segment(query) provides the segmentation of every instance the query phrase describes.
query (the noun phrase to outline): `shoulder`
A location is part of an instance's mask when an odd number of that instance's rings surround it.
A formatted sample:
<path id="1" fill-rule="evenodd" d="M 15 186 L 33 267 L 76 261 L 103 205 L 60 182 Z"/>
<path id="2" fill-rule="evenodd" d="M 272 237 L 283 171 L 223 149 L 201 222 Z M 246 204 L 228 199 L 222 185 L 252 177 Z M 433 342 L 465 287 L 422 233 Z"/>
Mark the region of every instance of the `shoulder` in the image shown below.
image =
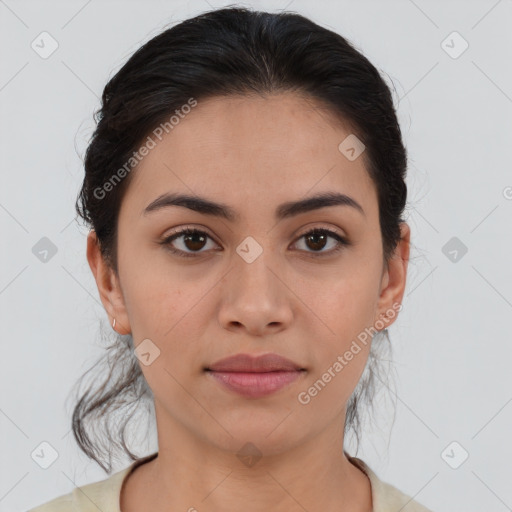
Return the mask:
<path id="1" fill-rule="evenodd" d="M 132 467 L 131 465 L 105 479 L 74 488 L 71 492 L 64 494 L 31 509 L 27 512 L 96 512 L 100 510 L 103 512 L 119 512 L 119 495 L 121 486 L 125 476 Z"/>
<path id="2" fill-rule="evenodd" d="M 153 459 L 159 454 L 156 452 L 136 460 L 130 465 L 122 470 L 112 474 L 108 478 L 74 488 L 70 493 L 64 494 L 27 511 L 29 512 L 99 512 L 120 512 L 120 501 L 121 489 L 125 479 L 137 466 Z"/>
<path id="3" fill-rule="evenodd" d="M 433 512 L 421 504 L 389 483 L 382 481 L 370 467 L 362 460 L 358 458 L 349 456 L 349 460 L 366 473 L 371 483 L 373 504 L 373 512 Z"/>
<path id="4" fill-rule="evenodd" d="M 30 512 L 71 512 L 73 509 L 73 500 L 72 493 L 68 493 L 60 496 L 27 511 Z"/>

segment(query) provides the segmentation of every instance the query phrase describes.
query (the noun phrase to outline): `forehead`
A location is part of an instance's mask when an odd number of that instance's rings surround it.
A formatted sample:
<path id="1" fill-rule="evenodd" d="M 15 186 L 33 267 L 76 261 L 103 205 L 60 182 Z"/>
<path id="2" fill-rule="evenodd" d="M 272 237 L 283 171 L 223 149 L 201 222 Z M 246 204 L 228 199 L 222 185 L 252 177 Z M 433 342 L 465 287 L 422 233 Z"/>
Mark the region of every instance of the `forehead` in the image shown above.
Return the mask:
<path id="1" fill-rule="evenodd" d="M 184 114 L 168 133 L 164 132 L 160 140 L 152 135 L 156 144 L 134 169 L 131 183 L 124 200 L 141 211 L 155 197 L 166 192 L 180 192 L 204 196 L 234 205 L 240 211 L 258 204 L 275 204 L 318 192 L 337 191 L 352 196 L 368 211 L 376 208 L 376 195 L 373 184 L 366 170 L 363 155 L 351 161 L 339 149 L 339 145 L 351 132 L 349 125 L 335 118 L 329 108 L 313 100 L 294 93 L 283 93 L 266 96 L 238 96 L 216 97 L 198 101 L 188 114 Z"/>

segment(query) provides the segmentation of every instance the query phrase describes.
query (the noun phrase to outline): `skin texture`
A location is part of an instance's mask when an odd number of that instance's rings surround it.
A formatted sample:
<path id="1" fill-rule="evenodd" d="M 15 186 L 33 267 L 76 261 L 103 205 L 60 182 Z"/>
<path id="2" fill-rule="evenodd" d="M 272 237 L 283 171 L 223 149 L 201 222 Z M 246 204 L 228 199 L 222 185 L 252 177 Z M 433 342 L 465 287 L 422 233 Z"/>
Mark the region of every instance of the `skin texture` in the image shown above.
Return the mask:
<path id="1" fill-rule="evenodd" d="M 265 97 L 255 96 L 213 98 L 202 101 L 144 158 L 135 171 L 121 206 L 118 227 L 118 276 L 110 269 L 101 256 L 93 230 L 89 233 L 87 255 L 104 306 L 120 334 L 132 333 L 135 346 L 149 338 L 161 353 L 149 366 L 140 365 L 155 398 L 159 451 L 158 458 L 137 468 L 125 482 L 121 503 L 123 512 L 146 509 L 158 512 L 191 509 L 228 512 L 237 510 L 287 512 L 316 510 L 361 512 L 371 510 L 371 486 L 366 476 L 350 463 L 343 452 L 343 432 L 346 404 L 364 369 L 370 347 L 369 343 L 305 406 L 296 397 L 319 379 L 365 328 L 369 328 L 403 298 L 409 254 L 410 228 L 402 222 L 402 240 L 388 266 L 384 266 L 376 190 L 360 157 L 350 162 L 337 147 L 351 132 L 314 101 L 289 92 Z M 271 395 L 257 399 L 244 398 L 224 388 L 202 370 L 210 363 L 237 353 L 261 354 L 274 351 L 308 369 L 299 380 Z M 164 192 L 195 194 L 230 206 L 241 216 L 235 223 L 175 206 L 142 215 L 143 208 Z M 364 208 L 364 215 L 350 206 L 332 206 L 276 221 L 273 211 L 282 203 L 332 191 L 348 194 Z M 182 237 L 171 242 L 175 248 L 198 255 L 189 258 L 177 256 L 157 242 L 187 225 L 205 231 L 209 236 L 202 244 Z M 328 237 L 324 247 L 302 236 L 314 227 L 331 229 L 348 239 L 351 244 L 330 255 L 339 242 Z M 255 239 L 264 252 L 249 264 L 235 250 L 248 235 Z M 256 446 L 263 457 L 250 468 L 235 456 L 248 441 Z M 395 322 L 397 314 L 385 326 Z"/>

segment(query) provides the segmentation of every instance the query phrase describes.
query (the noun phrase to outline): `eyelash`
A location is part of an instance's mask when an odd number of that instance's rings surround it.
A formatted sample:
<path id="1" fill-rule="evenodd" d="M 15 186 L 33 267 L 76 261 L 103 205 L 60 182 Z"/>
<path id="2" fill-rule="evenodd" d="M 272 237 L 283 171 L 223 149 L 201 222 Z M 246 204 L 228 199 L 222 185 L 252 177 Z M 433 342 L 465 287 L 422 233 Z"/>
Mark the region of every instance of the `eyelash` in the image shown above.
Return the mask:
<path id="1" fill-rule="evenodd" d="M 336 248 L 326 252 L 304 251 L 315 257 L 323 257 L 337 253 L 345 247 L 350 245 L 347 239 L 341 236 L 335 232 L 325 228 L 313 228 L 313 229 L 305 233 L 298 238 L 297 241 L 308 236 L 315 235 L 327 235 L 338 241 L 338 244 Z M 185 228 L 173 234 L 164 239 L 159 243 L 172 253 L 184 257 L 196 257 L 202 254 L 203 251 L 188 253 L 175 248 L 170 244 L 176 239 L 184 235 L 204 235 L 209 238 L 212 239 L 206 232 L 193 228 Z"/>

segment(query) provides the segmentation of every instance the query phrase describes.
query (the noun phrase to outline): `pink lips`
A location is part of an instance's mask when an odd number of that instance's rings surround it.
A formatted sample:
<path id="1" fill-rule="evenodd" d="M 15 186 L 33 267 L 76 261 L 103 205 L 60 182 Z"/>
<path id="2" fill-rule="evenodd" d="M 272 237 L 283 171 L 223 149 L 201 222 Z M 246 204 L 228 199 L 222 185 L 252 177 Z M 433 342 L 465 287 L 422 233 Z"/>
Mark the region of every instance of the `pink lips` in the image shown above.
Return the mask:
<path id="1" fill-rule="evenodd" d="M 256 357 L 246 354 L 240 354 L 223 359 L 211 365 L 206 369 L 208 374 L 212 375 L 216 380 L 231 390 L 246 397 L 257 398 L 268 395 L 281 389 L 303 375 L 304 369 L 290 360 L 276 354 L 271 353 Z"/>

